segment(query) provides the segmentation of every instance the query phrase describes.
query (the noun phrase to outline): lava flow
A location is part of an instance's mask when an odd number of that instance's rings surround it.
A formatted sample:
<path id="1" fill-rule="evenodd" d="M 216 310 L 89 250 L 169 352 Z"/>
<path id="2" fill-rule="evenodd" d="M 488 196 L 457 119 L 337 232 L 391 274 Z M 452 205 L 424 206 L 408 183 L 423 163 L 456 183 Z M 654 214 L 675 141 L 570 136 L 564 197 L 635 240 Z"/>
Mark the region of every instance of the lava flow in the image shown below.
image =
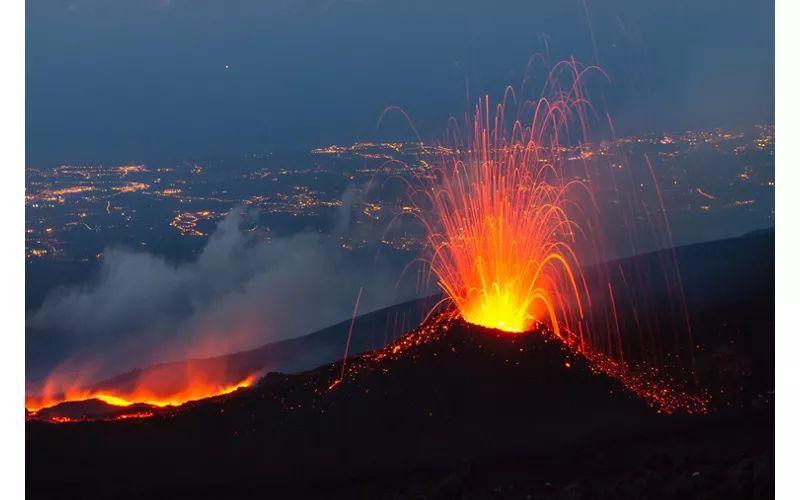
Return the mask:
<path id="1" fill-rule="evenodd" d="M 43 409 L 52 407 L 62 403 L 85 401 L 95 399 L 116 407 L 128 407 L 135 404 L 142 404 L 157 407 L 178 406 L 187 402 L 194 401 L 231 393 L 241 388 L 249 387 L 254 382 L 255 376 L 251 375 L 237 383 L 222 385 L 200 379 L 190 380 L 187 385 L 172 392 L 165 393 L 156 387 L 151 387 L 146 384 L 138 384 L 131 392 L 119 391 L 107 391 L 70 388 L 56 394 L 50 385 L 46 388 L 42 397 L 26 397 L 26 409 L 35 417 L 37 412 Z M 152 415 L 151 411 L 132 414 L 122 415 L 123 418 L 144 417 Z M 61 419 L 53 421 L 71 421 L 71 419 Z"/>
<path id="2" fill-rule="evenodd" d="M 565 149 L 560 146 L 560 138 L 569 136 L 568 123 L 573 116 L 583 124 L 585 101 L 582 97 L 579 84 L 582 74 L 575 63 L 562 63 L 549 75 L 548 94 L 522 105 L 510 128 L 505 117 L 506 98 L 515 96 L 511 88 L 492 113 L 489 97 L 481 100 L 463 138 L 454 130 L 455 143 L 446 148 L 451 152 L 434 159 L 433 180 L 414 192 L 411 198 L 423 198 L 418 214 L 428 231 L 428 242 L 431 253 L 428 263 L 440 286 L 467 322 L 510 332 L 522 332 L 531 329 L 535 321 L 548 319 L 557 335 L 562 325 L 573 331 L 580 330 L 574 323 L 584 318 L 583 303 L 589 291 L 573 246 L 584 233 L 571 214 L 590 212 L 594 203 L 591 191 L 579 180 L 567 179 L 562 168 Z M 572 73 L 573 80 L 567 88 L 558 87 L 555 71 Z"/>

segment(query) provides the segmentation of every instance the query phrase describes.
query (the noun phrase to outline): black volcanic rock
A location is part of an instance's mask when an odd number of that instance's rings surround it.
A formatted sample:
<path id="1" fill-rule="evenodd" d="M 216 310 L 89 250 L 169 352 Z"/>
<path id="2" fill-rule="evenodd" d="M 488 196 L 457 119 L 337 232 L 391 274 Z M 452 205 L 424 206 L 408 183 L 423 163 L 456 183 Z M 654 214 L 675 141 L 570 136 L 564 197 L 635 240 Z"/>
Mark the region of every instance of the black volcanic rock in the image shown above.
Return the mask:
<path id="1" fill-rule="evenodd" d="M 378 354 L 348 358 L 341 383 L 342 362 L 294 376 L 273 375 L 272 381 L 232 395 L 190 405 L 169 414 L 131 423 L 64 425 L 32 428 L 26 445 L 39 470 L 48 470 L 53 481 L 74 483 L 98 474 L 119 485 L 127 484 L 124 473 L 111 465 L 145 452 L 150 459 L 138 465 L 137 481 L 166 481 L 173 485 L 203 477 L 233 478 L 257 474 L 300 480 L 308 469 L 324 479 L 356 471 L 401 467 L 410 463 L 440 466 L 460 459 L 512 455 L 530 450 L 572 446 L 610 436 L 628 436 L 662 419 L 645 401 L 629 393 L 619 381 L 593 373 L 585 361 L 565 350 L 561 343 L 538 333 L 516 335 L 470 326 L 442 315 Z M 159 472 L 170 464 L 180 464 L 166 479 Z M 80 468 L 54 466 L 65 461 L 80 463 Z M 231 457 L 221 462 L 208 460 L 215 456 Z"/>
<path id="2" fill-rule="evenodd" d="M 49 408 L 45 408 L 37 412 L 37 416 L 45 420 L 50 420 L 61 417 L 65 418 L 76 419 L 83 418 L 87 416 L 98 416 L 103 417 L 111 414 L 120 409 L 120 407 L 112 405 L 97 399 L 91 399 L 83 401 L 64 402 Z"/>

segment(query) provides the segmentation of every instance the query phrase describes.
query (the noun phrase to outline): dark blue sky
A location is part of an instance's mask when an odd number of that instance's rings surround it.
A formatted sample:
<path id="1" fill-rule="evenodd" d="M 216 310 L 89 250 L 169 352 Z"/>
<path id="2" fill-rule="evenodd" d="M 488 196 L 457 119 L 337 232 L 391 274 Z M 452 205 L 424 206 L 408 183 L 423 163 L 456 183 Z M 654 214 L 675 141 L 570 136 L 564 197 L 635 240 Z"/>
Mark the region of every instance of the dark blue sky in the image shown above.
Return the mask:
<path id="1" fill-rule="evenodd" d="M 485 93 L 499 95 L 507 84 L 519 85 L 529 55 L 542 50 L 541 35 L 547 35 L 554 60 L 574 55 L 581 62 L 595 62 L 592 37 L 582 0 L 230 0 L 51 0 L 26 2 L 26 128 L 28 161 L 35 165 L 72 162 L 147 161 L 292 148 L 392 137 L 400 123 L 391 123 L 377 136 L 374 127 L 384 107 L 401 105 L 420 127 L 424 139 L 436 138 L 450 115 L 463 116 L 467 78 L 472 96 Z M 735 126 L 774 119 L 774 4 L 760 0 L 673 0 L 667 3 L 637 0 L 587 0 L 600 63 L 611 75 L 611 83 L 598 82 L 619 133 L 669 128 Z"/>

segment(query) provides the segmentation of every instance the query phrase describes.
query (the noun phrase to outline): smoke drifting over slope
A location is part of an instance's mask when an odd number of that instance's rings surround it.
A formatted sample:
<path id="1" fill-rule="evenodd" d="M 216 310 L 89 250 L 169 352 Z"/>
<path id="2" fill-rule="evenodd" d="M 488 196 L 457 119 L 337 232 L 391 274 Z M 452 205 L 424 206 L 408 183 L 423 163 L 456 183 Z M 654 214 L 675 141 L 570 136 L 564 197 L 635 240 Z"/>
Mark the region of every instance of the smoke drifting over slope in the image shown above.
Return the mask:
<path id="1" fill-rule="evenodd" d="M 359 315 L 416 296 L 415 283 L 398 283 L 403 264 L 382 258 L 376 262 L 373 253 L 359 258 L 342 250 L 336 237 L 349 221 L 352 196 L 348 190 L 343 209 L 332 235 L 306 232 L 268 242 L 255 241 L 241 226 L 249 215 L 236 208 L 222 221 L 197 259 L 190 263 L 174 264 L 159 256 L 121 248 L 112 248 L 105 253 L 101 271 L 94 281 L 88 284 L 56 290 L 46 298 L 41 308 L 27 318 L 27 342 L 29 351 L 49 348 L 60 350 L 52 357 L 62 360 L 56 371 L 78 373 L 92 379 L 159 362 L 212 356 L 251 348 L 269 342 L 307 334 L 351 316 L 359 288 L 364 287 L 359 308 Z M 38 379 L 54 369 L 52 360 L 49 366 L 28 367 L 27 380 Z"/>

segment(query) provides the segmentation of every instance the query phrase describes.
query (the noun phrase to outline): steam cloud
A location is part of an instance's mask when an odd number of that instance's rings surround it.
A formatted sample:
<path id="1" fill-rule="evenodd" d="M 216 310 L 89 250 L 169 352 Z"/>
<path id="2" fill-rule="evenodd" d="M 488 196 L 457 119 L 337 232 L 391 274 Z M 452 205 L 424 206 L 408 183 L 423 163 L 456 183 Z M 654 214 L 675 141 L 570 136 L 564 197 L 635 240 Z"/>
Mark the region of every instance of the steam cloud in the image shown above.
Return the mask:
<path id="1" fill-rule="evenodd" d="M 256 241 L 240 227 L 248 216 L 236 208 L 221 222 L 196 261 L 176 265 L 157 255 L 120 248 L 106 250 L 99 277 L 91 284 L 56 290 L 47 296 L 42 307 L 27 318 L 29 346 L 39 347 L 44 332 L 57 333 L 59 343 L 67 346 L 60 356 L 73 369 L 90 363 L 94 377 L 113 375 L 133 368 L 166 361 L 213 356 L 256 347 L 266 343 L 307 334 L 351 317 L 359 287 L 364 287 L 359 308 L 361 314 L 416 296 L 414 283 L 397 286 L 403 263 L 392 263 L 371 258 L 357 260 L 342 250 L 336 236 L 346 229 L 355 195 L 350 189 L 344 194 L 341 214 L 331 235 L 306 232 L 268 242 Z M 29 372 L 27 378 L 34 379 L 47 374 Z M 47 372 L 54 366 L 33 368 Z M 30 343 L 32 335 L 39 335 L 39 339 Z"/>

